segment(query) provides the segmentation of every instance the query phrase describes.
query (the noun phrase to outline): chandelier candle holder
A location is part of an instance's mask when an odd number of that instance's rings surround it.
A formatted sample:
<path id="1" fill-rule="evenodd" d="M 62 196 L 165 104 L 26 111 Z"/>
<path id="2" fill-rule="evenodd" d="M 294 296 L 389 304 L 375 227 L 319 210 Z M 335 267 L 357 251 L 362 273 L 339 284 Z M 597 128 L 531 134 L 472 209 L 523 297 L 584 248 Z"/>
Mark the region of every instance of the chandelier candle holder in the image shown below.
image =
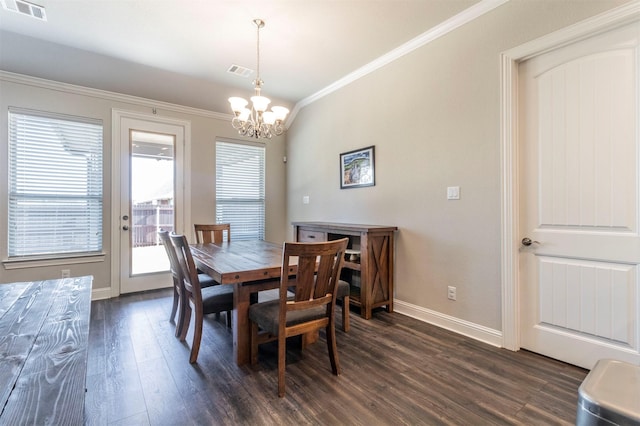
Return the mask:
<path id="1" fill-rule="evenodd" d="M 261 19 L 252 20 L 257 28 L 257 71 L 256 78 L 253 82 L 254 88 L 254 95 L 250 99 L 252 104 L 250 109 L 247 107 L 249 103 L 246 99 L 239 97 L 232 97 L 228 99 L 234 114 L 232 121 L 233 128 L 237 130 L 240 135 L 257 138 L 265 138 L 269 139 L 274 135 L 281 135 L 284 131 L 284 121 L 289 111 L 287 108 L 280 106 L 273 106 L 269 112 L 267 109 L 272 100 L 261 95 L 262 86 L 264 82 L 260 77 L 260 29 L 265 26 L 265 22 Z"/>

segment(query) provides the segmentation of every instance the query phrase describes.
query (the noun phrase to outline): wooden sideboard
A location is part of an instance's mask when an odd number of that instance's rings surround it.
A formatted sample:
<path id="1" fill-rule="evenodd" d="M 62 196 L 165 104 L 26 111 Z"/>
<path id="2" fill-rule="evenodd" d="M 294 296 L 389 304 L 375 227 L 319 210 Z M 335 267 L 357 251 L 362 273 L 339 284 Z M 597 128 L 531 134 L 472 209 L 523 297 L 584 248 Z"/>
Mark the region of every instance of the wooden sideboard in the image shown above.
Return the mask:
<path id="1" fill-rule="evenodd" d="M 0 284 L 0 425 L 33 425 L 37 424 L 66 425 L 83 425 L 91 298 L 92 277 L 86 277 L 4 284 Z"/>
<path id="2" fill-rule="evenodd" d="M 361 308 L 361 316 L 370 320 L 374 308 L 385 306 L 388 312 L 393 312 L 394 242 L 394 233 L 398 228 L 394 226 L 386 226 L 317 222 L 293 222 L 295 241 L 304 242 L 320 242 L 349 237 L 348 251 L 343 268 L 342 279 L 349 282 L 351 288 L 350 303 Z"/>

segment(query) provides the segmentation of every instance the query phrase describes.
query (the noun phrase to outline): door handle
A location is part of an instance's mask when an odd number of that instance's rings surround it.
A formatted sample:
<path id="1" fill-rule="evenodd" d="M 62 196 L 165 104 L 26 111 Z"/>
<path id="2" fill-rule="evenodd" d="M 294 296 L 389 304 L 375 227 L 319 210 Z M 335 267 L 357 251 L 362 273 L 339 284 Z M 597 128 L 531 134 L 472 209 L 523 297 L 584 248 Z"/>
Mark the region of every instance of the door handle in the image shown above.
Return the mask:
<path id="1" fill-rule="evenodd" d="M 128 231 L 129 230 L 129 226 L 125 225 L 121 228 L 125 231 Z"/>
<path id="2" fill-rule="evenodd" d="M 537 241 L 529 239 L 531 238 L 526 237 L 522 239 L 522 245 L 526 246 L 530 246 L 535 243 L 536 244 L 541 244 Z"/>

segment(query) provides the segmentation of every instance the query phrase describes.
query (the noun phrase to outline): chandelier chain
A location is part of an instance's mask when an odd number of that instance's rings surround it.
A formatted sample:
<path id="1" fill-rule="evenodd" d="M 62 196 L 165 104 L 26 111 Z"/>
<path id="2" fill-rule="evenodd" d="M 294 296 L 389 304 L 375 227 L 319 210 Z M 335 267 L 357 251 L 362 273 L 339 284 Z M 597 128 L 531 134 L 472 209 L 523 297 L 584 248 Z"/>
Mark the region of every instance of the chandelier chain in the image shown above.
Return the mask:
<path id="1" fill-rule="evenodd" d="M 259 81 L 260 79 L 260 30 L 261 26 L 260 23 L 256 23 L 257 29 L 257 71 L 256 80 Z"/>

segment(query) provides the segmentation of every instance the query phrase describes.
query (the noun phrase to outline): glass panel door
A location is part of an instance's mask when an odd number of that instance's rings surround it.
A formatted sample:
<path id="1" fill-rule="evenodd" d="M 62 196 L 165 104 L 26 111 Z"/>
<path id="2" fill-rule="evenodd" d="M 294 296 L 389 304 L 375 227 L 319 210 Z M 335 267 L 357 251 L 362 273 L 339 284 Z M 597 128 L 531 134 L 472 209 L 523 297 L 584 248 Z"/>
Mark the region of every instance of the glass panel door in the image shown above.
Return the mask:
<path id="1" fill-rule="evenodd" d="M 169 263 L 163 246 L 158 237 L 158 230 L 163 229 L 170 232 L 174 230 L 174 201 L 175 197 L 174 168 L 174 151 L 175 139 L 174 135 L 169 135 L 131 130 L 131 208 L 130 243 L 131 256 L 130 275 L 132 276 L 169 270 Z"/>
<path id="2" fill-rule="evenodd" d="M 185 136 L 185 126 L 164 121 L 159 116 L 148 119 L 141 118 L 121 117 L 119 130 L 120 150 L 115 155 L 120 166 L 114 171 L 114 184 L 118 184 L 120 202 L 118 216 L 113 219 L 119 222 L 119 253 L 120 293 L 136 292 L 173 286 L 167 255 L 157 235 L 158 229 L 181 232 L 184 221 L 184 188 L 182 175 L 183 171 Z"/>

